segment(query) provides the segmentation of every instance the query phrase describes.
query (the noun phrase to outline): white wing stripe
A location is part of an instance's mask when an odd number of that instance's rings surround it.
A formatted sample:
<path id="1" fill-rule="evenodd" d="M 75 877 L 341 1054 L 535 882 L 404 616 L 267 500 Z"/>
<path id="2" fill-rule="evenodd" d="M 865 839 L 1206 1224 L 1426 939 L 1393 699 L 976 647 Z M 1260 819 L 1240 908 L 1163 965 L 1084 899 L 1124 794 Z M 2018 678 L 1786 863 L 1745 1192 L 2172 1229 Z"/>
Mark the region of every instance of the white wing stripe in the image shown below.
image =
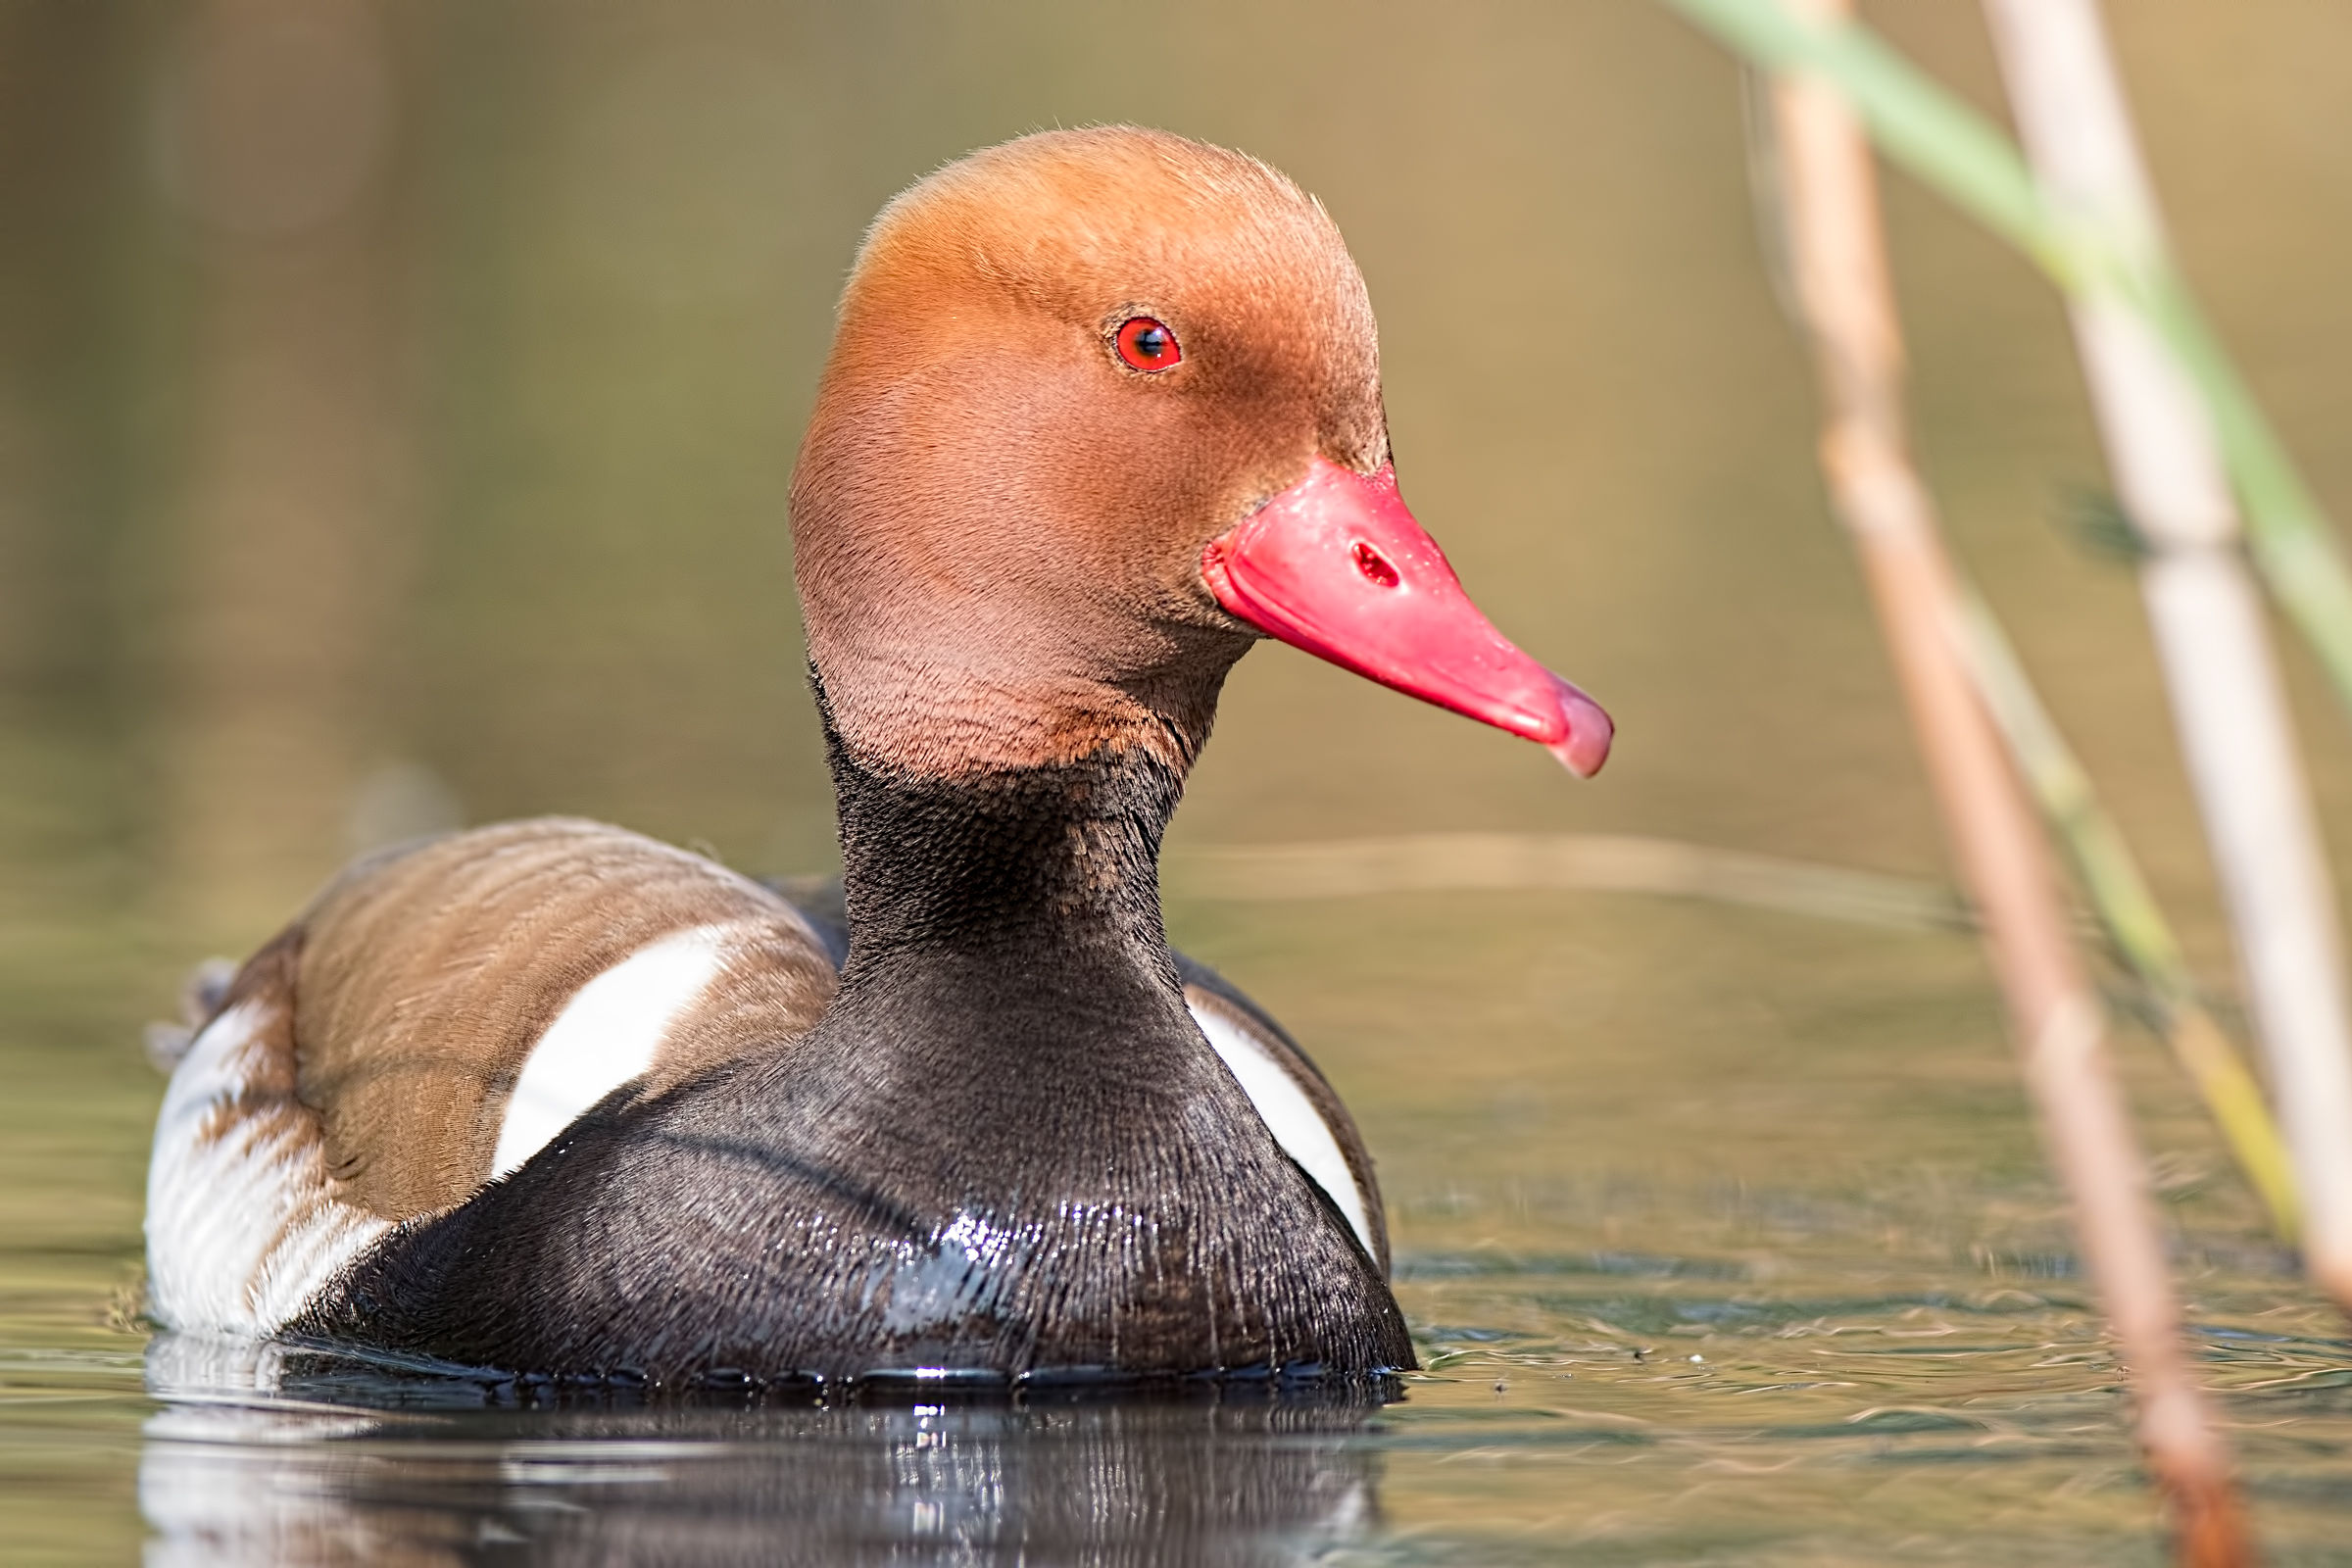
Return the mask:
<path id="1" fill-rule="evenodd" d="M 493 1178 L 514 1171 L 592 1105 L 651 1067 L 670 1024 L 695 1004 L 722 965 L 724 925 L 711 925 L 679 931 L 636 951 L 581 987 L 532 1047 L 505 1109 L 493 1161 Z"/>
<path id="2" fill-rule="evenodd" d="M 1200 1027 L 1254 1105 L 1278 1144 L 1333 1200 L 1357 1236 L 1368 1255 L 1379 1256 L 1363 1196 L 1335 1134 L 1288 1069 L 1252 1036 L 1214 1009 L 1194 1005 L 1190 1008 Z"/>

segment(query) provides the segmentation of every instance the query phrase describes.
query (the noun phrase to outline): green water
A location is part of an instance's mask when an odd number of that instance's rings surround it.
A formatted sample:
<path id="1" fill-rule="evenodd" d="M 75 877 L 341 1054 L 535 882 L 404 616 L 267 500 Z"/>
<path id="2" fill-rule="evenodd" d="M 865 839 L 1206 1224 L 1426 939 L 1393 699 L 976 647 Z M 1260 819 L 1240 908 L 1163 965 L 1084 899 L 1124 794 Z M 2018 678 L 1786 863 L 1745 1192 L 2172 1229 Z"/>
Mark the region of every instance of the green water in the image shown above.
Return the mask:
<path id="1" fill-rule="evenodd" d="M 262 1398 L 218 1355 L 150 1338 L 138 1318 L 140 1182 L 160 1084 L 138 1044 L 196 959 L 251 948 L 353 847 L 407 825 L 564 809 L 610 817 L 771 872 L 824 867 L 830 811 L 790 604 L 781 499 L 835 290 L 860 224 L 895 187 L 956 151 L 1039 124 L 1134 118 L 1248 147 L 1298 175 L 1332 207 L 1371 282 L 1405 491 L 1499 624 L 1609 703 L 1623 739 L 1602 779 L 1576 787 L 1542 754 L 1273 648 L 1244 662 L 1169 848 L 1175 863 L 1235 847 L 1447 832 L 1640 834 L 1940 881 L 1937 832 L 1850 563 L 1819 505 L 1806 370 L 1755 256 L 1735 72 L 1649 5 L 585 6 L 454 2 L 397 7 L 378 30 L 287 44 L 335 87 L 240 132 L 254 87 L 206 96 L 225 6 L 0 8 L 0 1558 L 9 1562 L 721 1561 L 2159 1562 L 2160 1536 L 1979 955 L 1968 937 L 1624 894 L 1446 893 L 1238 902 L 1175 878 L 1174 933 L 1283 1015 L 1351 1102 L 1378 1157 L 1424 1371 L 1378 1408 L 1292 1402 L 653 1410 L 460 1408 L 456 1392 L 311 1367 Z M 1962 557 L 1988 587 L 2225 1003 L 2234 979 L 2129 574 L 2073 545 L 2053 519 L 2100 470 L 2056 307 L 2023 268 L 1900 182 L 1887 195 L 1925 460 Z M 2342 366 L 2352 362 L 2352 19 L 2328 5 L 2145 2 L 2114 19 L 2154 166 L 2190 270 L 2325 497 L 2352 515 Z M 2352 1562 L 2352 1342 L 2280 1254 L 2162 1053 L 2126 1024 L 2113 1037 L 2150 1155 L 2196 1342 L 2274 1563 Z M 2352 734 L 2296 650 L 2285 656 L 2342 884 L 2352 865 Z M 1981 103 L 1999 102 L 1973 9 L 1912 0 L 1871 15 Z"/>

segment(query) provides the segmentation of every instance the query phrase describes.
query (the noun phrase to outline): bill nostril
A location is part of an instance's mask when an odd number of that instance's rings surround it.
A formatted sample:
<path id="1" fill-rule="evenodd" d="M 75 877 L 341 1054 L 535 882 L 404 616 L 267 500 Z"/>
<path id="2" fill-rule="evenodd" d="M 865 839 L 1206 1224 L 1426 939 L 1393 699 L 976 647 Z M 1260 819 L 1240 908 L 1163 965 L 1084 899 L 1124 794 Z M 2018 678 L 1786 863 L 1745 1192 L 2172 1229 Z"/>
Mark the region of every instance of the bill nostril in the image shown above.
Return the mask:
<path id="1" fill-rule="evenodd" d="M 1359 541 L 1352 545 L 1352 556 L 1359 572 L 1370 581 L 1383 588 L 1396 588 L 1399 582 L 1399 573 L 1370 543 Z"/>

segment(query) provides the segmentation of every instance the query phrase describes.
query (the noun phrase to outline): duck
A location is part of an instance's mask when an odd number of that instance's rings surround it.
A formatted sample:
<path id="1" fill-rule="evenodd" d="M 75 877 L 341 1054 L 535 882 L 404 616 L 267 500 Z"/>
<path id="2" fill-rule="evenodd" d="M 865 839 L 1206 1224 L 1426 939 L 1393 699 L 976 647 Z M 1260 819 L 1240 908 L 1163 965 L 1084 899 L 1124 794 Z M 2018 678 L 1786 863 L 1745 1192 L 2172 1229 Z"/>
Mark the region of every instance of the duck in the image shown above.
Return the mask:
<path id="1" fill-rule="evenodd" d="M 1373 1377 L 1414 1367 L 1370 1152 L 1339 1096 L 1291 1035 L 1236 986 L 1169 946 L 1156 883 L 1160 844 L 1235 662 L 1270 638 L 1548 750 L 1580 777 L 1602 766 L 1614 730 L 1601 707 L 1496 631 L 1398 493 L 1367 289 L 1332 218 L 1295 182 L 1255 158 L 1161 130 L 1102 126 L 1034 133 L 950 162 L 886 204 L 857 250 L 789 494 L 795 582 L 839 816 L 839 886 L 765 882 L 622 828 L 563 816 L 489 825 L 381 852 L 346 868 L 207 999 L 159 1110 L 146 1200 L 149 1314 L 168 1329 L 533 1378 L 654 1390 L 939 1379 L 1032 1386 L 1063 1380 Z"/>

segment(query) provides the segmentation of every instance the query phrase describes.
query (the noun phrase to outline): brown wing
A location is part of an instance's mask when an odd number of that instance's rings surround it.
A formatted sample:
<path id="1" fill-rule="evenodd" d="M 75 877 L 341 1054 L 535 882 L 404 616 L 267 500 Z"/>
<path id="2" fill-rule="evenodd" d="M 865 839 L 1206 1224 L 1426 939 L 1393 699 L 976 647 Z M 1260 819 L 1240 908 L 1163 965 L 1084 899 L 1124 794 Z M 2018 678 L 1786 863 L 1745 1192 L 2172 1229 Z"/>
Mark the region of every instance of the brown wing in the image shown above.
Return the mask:
<path id="1" fill-rule="evenodd" d="M 784 898 L 706 858 L 602 823 L 557 818 L 508 823 L 444 838 L 360 863 L 336 880 L 297 921 L 301 952 L 293 991 L 298 1095 L 319 1117 L 325 1166 L 344 1201 L 395 1221 L 459 1202 L 489 1179 L 513 1093 L 528 1058 L 584 987 L 668 937 L 696 932 L 714 956 L 708 980 L 660 1020 L 648 1079 L 657 1090 L 747 1052 L 770 1050 L 809 1029 L 835 990 L 836 969 L 819 936 Z"/>

